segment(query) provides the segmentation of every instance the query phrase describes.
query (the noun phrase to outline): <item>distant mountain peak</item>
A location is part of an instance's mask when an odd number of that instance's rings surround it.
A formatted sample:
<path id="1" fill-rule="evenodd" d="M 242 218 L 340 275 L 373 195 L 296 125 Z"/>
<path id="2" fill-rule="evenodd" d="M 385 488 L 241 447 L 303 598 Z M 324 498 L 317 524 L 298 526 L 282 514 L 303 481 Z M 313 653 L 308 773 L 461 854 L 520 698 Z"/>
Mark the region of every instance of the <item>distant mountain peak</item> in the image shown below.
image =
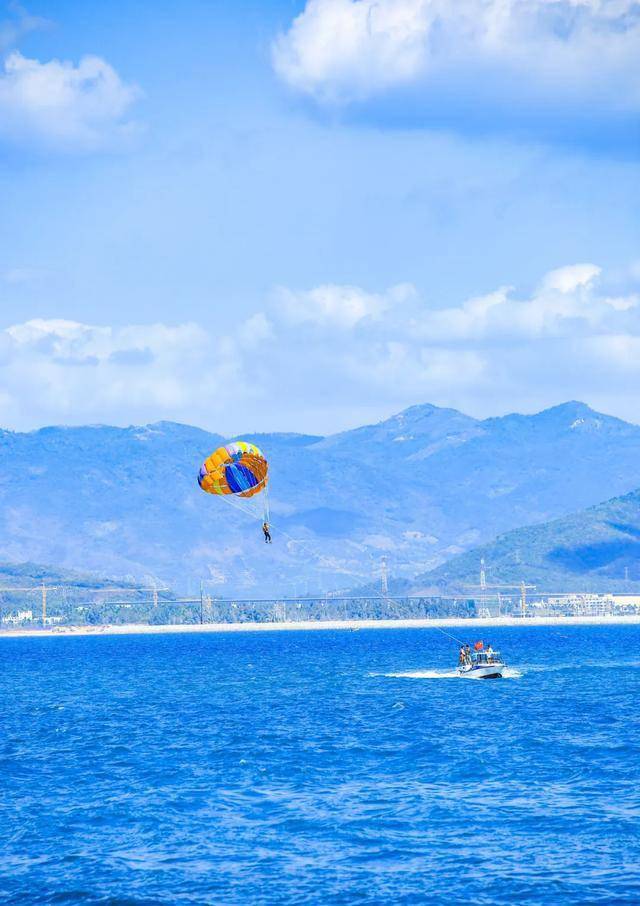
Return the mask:
<path id="1" fill-rule="evenodd" d="M 440 407 L 428 403 L 414 405 L 392 416 L 364 429 L 355 429 L 359 431 L 365 430 L 377 436 L 400 442 L 410 440 L 416 440 L 421 436 L 430 436 L 436 433 L 438 437 L 449 434 L 458 434 L 479 424 L 476 419 L 452 408 Z"/>
<path id="2" fill-rule="evenodd" d="M 572 400 L 542 410 L 538 415 L 557 415 L 573 418 L 601 417 L 601 414 L 592 409 L 589 405 L 580 401 Z"/>
<path id="3" fill-rule="evenodd" d="M 418 417 L 427 416 L 436 412 L 443 411 L 441 408 L 429 403 L 424 403 L 422 404 L 415 404 L 397 413 L 389 419 L 383 420 L 382 421 L 404 420 L 411 417 L 418 416 Z"/>
<path id="4" fill-rule="evenodd" d="M 158 420 L 160 421 L 150 423 L 140 426 L 132 425 L 131 428 L 140 431 L 145 431 L 157 433 L 191 431 L 196 430 L 201 431 L 205 430 L 198 427 L 179 422 L 175 422 L 170 420 Z"/>
<path id="5" fill-rule="evenodd" d="M 366 438 L 377 443 L 393 442 L 399 444 L 411 442 L 415 445 L 439 441 L 448 436 L 459 436 L 479 425 L 477 420 L 454 409 L 439 407 L 429 403 L 414 405 L 378 423 L 368 425 L 327 438 L 326 444 L 332 446 L 346 438 Z"/>
<path id="6" fill-rule="evenodd" d="M 555 424 L 573 431 L 587 431 L 591 432 L 602 430 L 606 426 L 610 428 L 627 430 L 636 426 L 617 417 L 598 412 L 585 403 L 578 401 L 569 401 L 542 411 L 535 417 L 540 420 Z"/>
<path id="7" fill-rule="evenodd" d="M 492 431 L 497 425 L 503 432 L 516 433 L 527 427 L 537 433 L 548 434 L 550 438 L 570 431 L 578 433 L 586 432 L 590 433 L 601 432 L 616 435 L 637 431 L 638 426 L 619 418 L 598 412 L 583 402 L 572 400 L 542 410 L 532 414 L 512 413 L 504 416 L 488 418 L 481 424 Z"/>
<path id="8" fill-rule="evenodd" d="M 430 403 L 422 403 L 413 405 L 405 409 L 393 416 L 378 423 L 380 425 L 395 422 L 404 423 L 408 421 L 415 421 L 428 418 L 435 416 L 462 418 L 471 422 L 477 420 L 455 409 L 447 407 L 440 407 Z"/>

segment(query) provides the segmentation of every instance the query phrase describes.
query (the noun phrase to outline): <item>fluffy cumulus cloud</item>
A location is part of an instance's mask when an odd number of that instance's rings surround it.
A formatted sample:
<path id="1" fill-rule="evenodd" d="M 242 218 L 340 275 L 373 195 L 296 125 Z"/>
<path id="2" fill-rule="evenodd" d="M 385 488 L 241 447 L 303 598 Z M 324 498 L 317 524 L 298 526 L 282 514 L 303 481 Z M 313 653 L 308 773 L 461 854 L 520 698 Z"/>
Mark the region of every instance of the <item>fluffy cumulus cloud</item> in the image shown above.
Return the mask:
<path id="1" fill-rule="evenodd" d="M 427 311 L 413 321 L 415 334 L 442 343 L 478 342 L 495 344 L 552 338 L 574 338 L 608 332 L 616 326 L 632 328 L 638 323 L 637 296 L 608 296 L 597 291 L 597 279 L 600 275 L 600 268 L 590 264 L 579 264 L 554 270 L 545 276 L 540 286 L 529 299 L 517 299 L 511 287 L 504 287 L 487 295 L 471 299 L 458 307 Z"/>
<path id="2" fill-rule="evenodd" d="M 0 137 L 21 144 L 33 144 L 50 149 L 85 152 L 106 148 L 120 147 L 127 143 L 137 131 L 137 126 L 129 117 L 130 109 L 140 93 L 136 86 L 126 83 L 106 61 L 96 56 L 85 56 L 76 64 L 55 59 L 45 62 L 27 58 L 18 51 L 13 51 L 5 58 L 0 77 Z"/>
<path id="3" fill-rule="evenodd" d="M 532 411 L 568 398 L 580 398 L 615 414 L 640 421 L 640 299 L 631 282 L 623 291 L 609 292 L 606 277 L 593 263 L 579 263 L 550 271 L 526 296 L 507 286 L 446 308 L 427 303 L 413 287 L 402 285 L 377 292 L 352 286 L 329 285 L 305 290 L 278 290 L 263 311 L 254 313 L 225 334 L 193 324 L 172 325 L 96 326 L 61 320 L 31 320 L 0 331 L 0 425 L 24 427 L 53 422 L 146 422 L 158 419 L 183 420 L 231 434 L 236 431 L 286 429 L 328 432 L 378 418 L 417 402 L 429 401 L 483 416 L 516 409 Z"/>
<path id="4" fill-rule="evenodd" d="M 413 296 L 414 288 L 407 284 L 398 285 L 381 294 L 368 292 L 356 286 L 328 284 L 305 291 L 295 291 L 282 287 L 276 293 L 278 311 L 282 318 L 291 325 L 309 324 L 347 330 L 364 321 L 371 320 L 375 321 L 380 320 L 384 313 L 403 303 Z"/>
<path id="5" fill-rule="evenodd" d="M 640 388 L 640 300 L 633 277 L 613 293 L 607 276 L 593 263 L 576 263 L 547 272 L 532 291 L 524 295 L 508 285 L 447 308 L 426 301 L 416 289 L 405 284 L 376 292 L 359 287 L 330 285 L 304 290 L 278 290 L 268 311 L 269 341 L 252 350 L 251 381 L 260 381 L 265 400 L 276 400 L 293 414 L 283 425 L 317 431 L 340 428 L 423 400 L 464 409 L 474 414 L 487 415 L 514 409 L 534 410 L 568 398 L 580 398 L 626 417 L 640 420 L 637 401 Z M 273 416 L 265 406 L 264 428 Z"/>
<path id="6" fill-rule="evenodd" d="M 394 84 L 412 79 L 424 69 L 428 47 L 429 8 L 422 0 L 309 0 L 304 10 L 293 22 L 288 32 L 277 39 L 273 50 L 275 67 L 279 74 L 297 88 L 326 99 L 361 97 Z"/>
<path id="7" fill-rule="evenodd" d="M 505 116 L 509 107 L 513 116 L 522 117 L 523 105 L 534 111 L 538 120 L 570 109 L 578 115 L 606 114 L 613 118 L 637 113 L 640 103 L 640 11 L 635 0 L 308 0 L 302 12 L 273 43 L 273 60 L 276 71 L 290 86 L 325 103 L 360 102 L 402 86 L 418 86 L 425 103 L 421 107 L 418 94 L 412 94 L 406 110 L 437 117 L 439 107 L 446 108 L 450 123 L 459 112 L 473 122 L 491 107 L 494 116 Z"/>
<path id="8" fill-rule="evenodd" d="M 197 393 L 209 394 L 209 405 L 215 410 L 212 391 L 216 381 L 232 382 L 236 373 L 234 350 L 213 339 L 199 326 L 192 324 L 172 326 L 161 324 L 119 327 L 94 326 L 71 321 L 37 319 L 6 328 L 0 335 L 0 417 L 4 424 L 28 426 L 52 422 L 73 423 L 100 421 L 124 422 L 165 417 L 169 413 L 204 414 L 204 406 L 199 410 Z"/>

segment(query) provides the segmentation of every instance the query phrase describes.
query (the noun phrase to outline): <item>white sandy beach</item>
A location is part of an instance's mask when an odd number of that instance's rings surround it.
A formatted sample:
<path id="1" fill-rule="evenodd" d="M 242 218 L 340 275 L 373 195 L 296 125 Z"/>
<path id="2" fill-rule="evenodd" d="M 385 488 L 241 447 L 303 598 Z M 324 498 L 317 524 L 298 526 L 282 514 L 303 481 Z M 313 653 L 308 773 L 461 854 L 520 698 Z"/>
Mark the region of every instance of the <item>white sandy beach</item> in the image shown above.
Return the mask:
<path id="1" fill-rule="evenodd" d="M 604 616 L 515 617 L 420 619 L 303 621 L 185 624 L 133 624 L 86 626 L 59 626 L 45 629 L 33 628 L 0 629 L 0 638 L 51 637 L 149 634 L 220 632 L 316 631 L 329 630 L 392 629 L 471 628 L 519 626 L 591 625 L 640 624 L 640 615 Z"/>

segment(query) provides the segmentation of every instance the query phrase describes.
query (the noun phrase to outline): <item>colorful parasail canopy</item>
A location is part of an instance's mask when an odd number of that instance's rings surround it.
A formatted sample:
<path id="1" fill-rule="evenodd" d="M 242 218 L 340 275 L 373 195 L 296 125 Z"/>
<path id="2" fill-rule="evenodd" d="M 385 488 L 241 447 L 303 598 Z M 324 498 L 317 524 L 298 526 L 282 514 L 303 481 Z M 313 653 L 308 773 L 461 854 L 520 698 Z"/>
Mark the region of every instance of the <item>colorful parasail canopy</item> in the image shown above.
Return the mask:
<path id="1" fill-rule="evenodd" d="M 237 441 L 221 447 L 208 457 L 200 469 L 198 480 L 200 486 L 204 491 L 216 495 L 236 495 L 245 499 L 253 496 L 265 488 L 268 480 L 268 463 L 261 450 L 253 444 L 242 441 Z"/>

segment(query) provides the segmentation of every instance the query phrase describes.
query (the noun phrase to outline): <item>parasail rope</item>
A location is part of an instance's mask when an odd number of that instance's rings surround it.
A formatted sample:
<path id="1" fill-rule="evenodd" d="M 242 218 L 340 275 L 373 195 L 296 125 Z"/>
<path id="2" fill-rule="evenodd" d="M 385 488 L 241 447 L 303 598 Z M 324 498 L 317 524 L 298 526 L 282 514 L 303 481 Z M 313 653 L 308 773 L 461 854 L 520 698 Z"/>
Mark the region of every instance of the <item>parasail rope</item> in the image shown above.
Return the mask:
<path id="1" fill-rule="evenodd" d="M 268 486 L 265 486 L 263 492 L 264 496 L 262 516 L 256 502 L 252 505 L 245 497 L 240 499 L 235 495 L 220 495 L 227 505 L 234 507 L 249 518 L 261 520 L 278 529 L 278 533 L 289 541 L 307 548 L 309 555 L 318 560 L 322 559 L 317 550 L 317 543 L 310 539 L 293 538 L 289 533 L 279 527 L 279 523 L 272 523 L 270 517 L 270 509 L 268 497 Z M 345 570 L 345 574 L 362 579 L 362 573 L 351 570 Z"/>
<path id="2" fill-rule="evenodd" d="M 429 627 L 437 630 L 460 645 L 462 646 L 466 644 L 464 642 L 438 626 L 432 626 L 434 627 Z M 383 601 L 388 600 L 388 596 L 385 596 L 380 594 L 375 596 L 376 597 Z"/>
<path id="3" fill-rule="evenodd" d="M 241 512 L 250 517 L 256 519 L 261 519 L 260 515 L 255 505 L 248 504 L 234 498 L 230 495 L 220 495 L 224 498 L 225 503 L 237 509 Z"/>
<path id="4" fill-rule="evenodd" d="M 262 516 L 256 508 L 230 495 L 220 495 L 225 503 L 235 508 L 250 518 L 255 519 L 261 519 L 273 527 L 274 523 L 270 521 L 270 511 L 268 497 L 264 500 L 264 508 Z M 304 546 L 308 549 L 316 546 L 312 540 L 294 538 L 282 528 L 278 528 L 279 524 L 275 523 L 281 536 L 296 544 Z M 349 575 L 360 576 L 360 573 L 349 571 Z M 316 557 L 320 556 L 314 551 L 310 551 Z M 266 489 L 263 493 L 267 494 Z"/>
<path id="5" fill-rule="evenodd" d="M 446 636 L 454 641 L 458 644 L 462 645 L 466 644 L 459 639 L 444 630 L 440 627 L 435 626 L 437 627 L 432 627 L 437 629 Z"/>

